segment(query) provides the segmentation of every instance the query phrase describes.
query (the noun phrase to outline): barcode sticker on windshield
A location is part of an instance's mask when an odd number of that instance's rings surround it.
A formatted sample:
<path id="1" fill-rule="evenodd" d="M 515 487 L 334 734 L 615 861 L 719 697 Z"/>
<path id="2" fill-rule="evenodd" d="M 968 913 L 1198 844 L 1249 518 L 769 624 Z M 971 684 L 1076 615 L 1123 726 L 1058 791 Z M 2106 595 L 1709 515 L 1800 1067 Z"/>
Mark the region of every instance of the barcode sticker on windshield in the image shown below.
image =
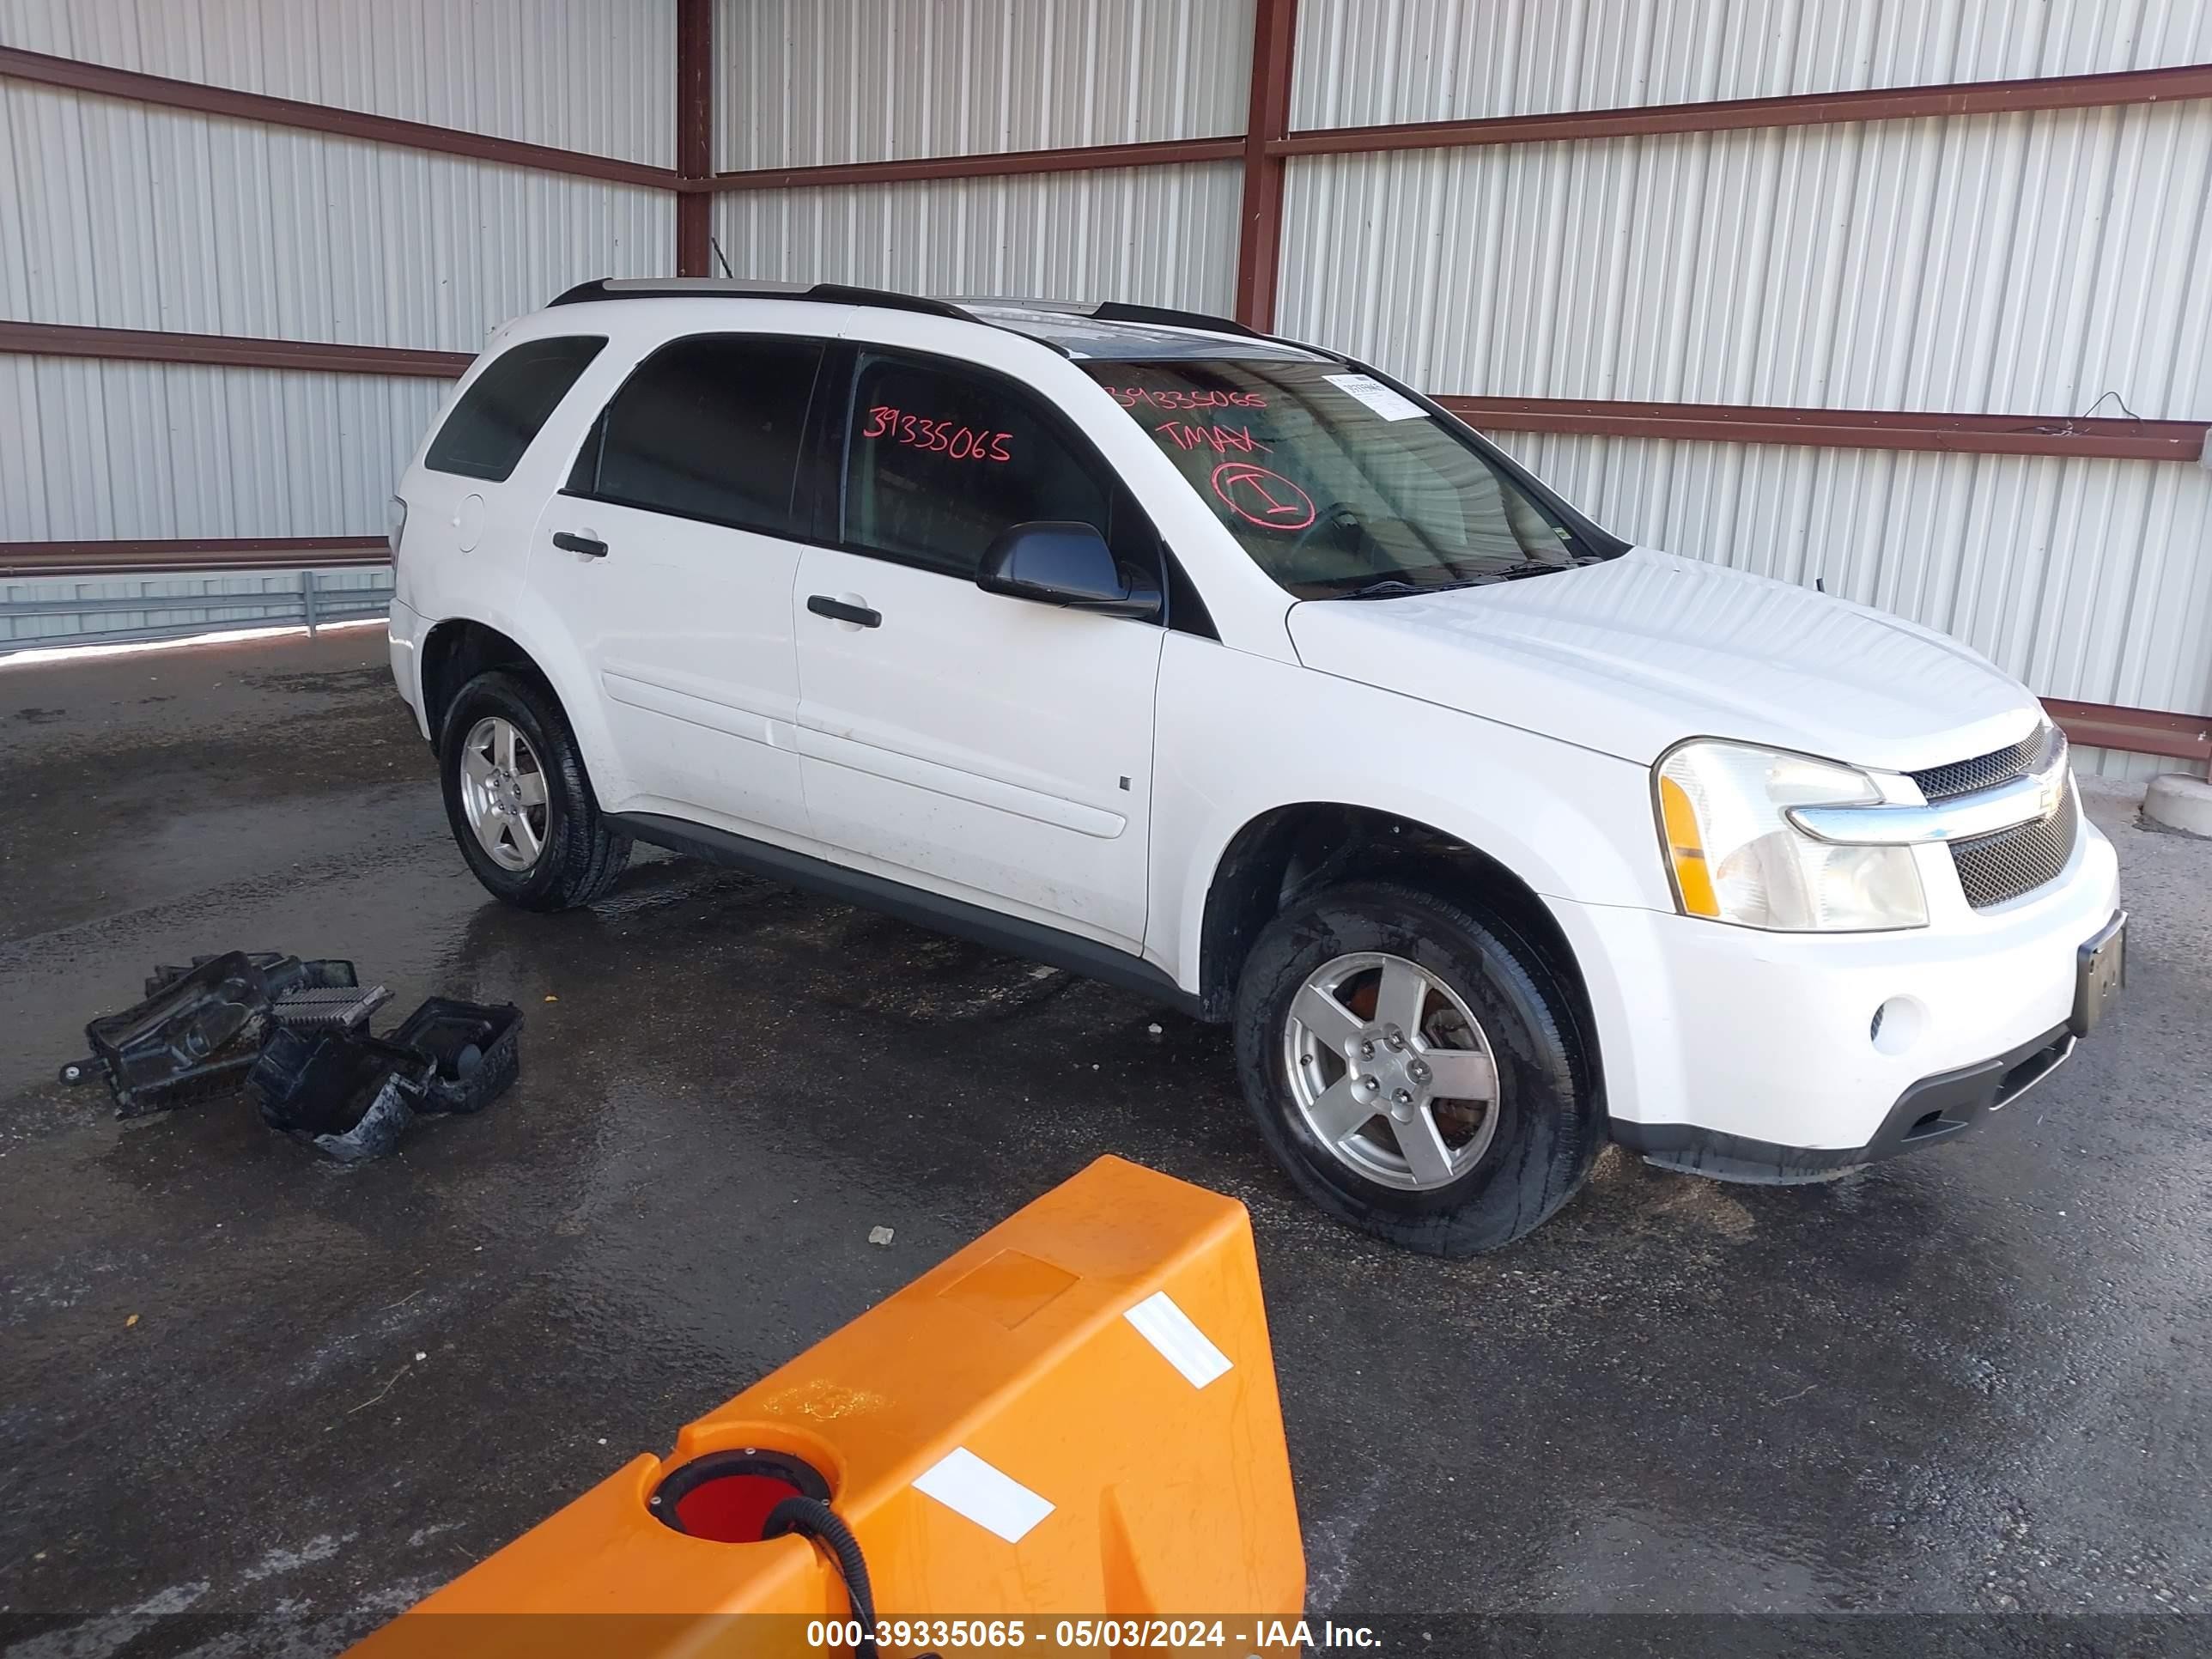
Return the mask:
<path id="1" fill-rule="evenodd" d="M 1421 417 L 1425 412 L 1419 405 L 1369 374 L 1359 374 L 1327 375 L 1324 379 L 1371 410 L 1388 422 Z"/>

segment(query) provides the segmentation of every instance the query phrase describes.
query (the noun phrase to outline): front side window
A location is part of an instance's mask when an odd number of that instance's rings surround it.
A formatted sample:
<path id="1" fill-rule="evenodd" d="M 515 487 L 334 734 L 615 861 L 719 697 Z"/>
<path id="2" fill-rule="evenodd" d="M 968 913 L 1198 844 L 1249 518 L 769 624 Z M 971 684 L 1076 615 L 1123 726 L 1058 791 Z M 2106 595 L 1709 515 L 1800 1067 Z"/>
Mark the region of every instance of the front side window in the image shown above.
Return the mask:
<path id="1" fill-rule="evenodd" d="M 600 337 L 560 337 L 525 342 L 512 347 L 486 368 L 461 396 L 425 453 L 424 465 L 428 469 L 493 482 L 506 480 L 562 398 L 606 343 Z"/>
<path id="2" fill-rule="evenodd" d="M 641 363 L 609 404 L 579 456 L 570 489 L 616 503 L 777 535 L 799 534 L 793 493 L 807 413 L 823 347 L 818 343 L 779 337 L 703 336 L 675 341 Z"/>
<path id="3" fill-rule="evenodd" d="M 1380 597 L 1547 573 L 1601 556 L 1466 436 L 1374 378 L 1329 362 L 1287 358 L 1144 362 L 1093 361 L 1080 364 L 1148 432 L 1229 532 L 1271 578 L 1298 598 Z"/>
<path id="4" fill-rule="evenodd" d="M 996 378 L 907 358 L 864 356 L 855 386 L 846 468 L 844 539 L 854 545 L 964 579 L 973 579 L 983 552 L 1009 525 L 1042 520 L 1091 523 L 1125 562 L 1148 565 L 1148 532 L 1123 487 L 1036 398 Z"/>

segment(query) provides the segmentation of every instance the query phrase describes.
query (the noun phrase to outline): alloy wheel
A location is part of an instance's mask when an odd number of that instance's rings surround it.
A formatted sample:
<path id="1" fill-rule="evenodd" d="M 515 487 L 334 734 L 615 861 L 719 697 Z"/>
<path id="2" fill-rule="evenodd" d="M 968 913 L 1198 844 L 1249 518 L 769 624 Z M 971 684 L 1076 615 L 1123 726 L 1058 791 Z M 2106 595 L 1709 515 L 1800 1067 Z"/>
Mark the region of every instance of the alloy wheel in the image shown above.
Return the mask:
<path id="1" fill-rule="evenodd" d="M 501 716 L 487 716 L 473 725 L 463 744 L 460 763 L 460 793 L 465 817 L 481 848 L 501 868 L 518 873 L 532 869 L 542 852 L 547 830 L 548 796 L 544 769 L 526 736 L 514 723 Z"/>
<path id="2" fill-rule="evenodd" d="M 1476 1165 L 1496 1137 L 1499 1088 L 1494 1056 L 1482 1027 L 1460 995 L 1439 976 L 1406 957 L 1382 952 L 1357 952 L 1334 957 L 1308 975 L 1292 1001 L 1283 1030 L 1285 1068 L 1293 1100 L 1310 1132 L 1338 1160 L 1367 1180 L 1401 1189 L 1426 1192 L 1449 1186 Z"/>

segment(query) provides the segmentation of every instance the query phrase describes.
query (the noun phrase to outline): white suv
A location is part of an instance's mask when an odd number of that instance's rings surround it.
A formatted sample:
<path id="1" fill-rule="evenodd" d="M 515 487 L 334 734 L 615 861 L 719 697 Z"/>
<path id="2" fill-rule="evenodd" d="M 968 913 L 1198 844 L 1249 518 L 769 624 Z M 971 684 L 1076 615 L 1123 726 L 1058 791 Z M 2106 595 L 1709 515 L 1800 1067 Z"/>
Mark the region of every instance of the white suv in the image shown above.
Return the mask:
<path id="1" fill-rule="evenodd" d="M 1407 1246 L 1456 1255 L 1503 1245 L 1557 1210 L 1610 1138 L 1668 1167 L 1749 1181 L 1811 1180 L 1954 1135 L 2048 1074 L 2118 992 L 2123 946 L 2113 850 L 2081 813 L 2063 738 L 2025 688 L 1952 639 L 1838 599 L 1623 543 L 1425 398 L 1339 354 L 1182 313 L 684 281 L 589 283 L 503 330 L 458 386 L 394 503 L 393 675 L 440 756 L 455 839 L 494 895 L 532 909 L 590 902 L 641 840 L 764 872 L 1134 989 L 1234 1030 L 1243 1088 L 1264 1137 L 1299 1186 L 1334 1214 Z"/>

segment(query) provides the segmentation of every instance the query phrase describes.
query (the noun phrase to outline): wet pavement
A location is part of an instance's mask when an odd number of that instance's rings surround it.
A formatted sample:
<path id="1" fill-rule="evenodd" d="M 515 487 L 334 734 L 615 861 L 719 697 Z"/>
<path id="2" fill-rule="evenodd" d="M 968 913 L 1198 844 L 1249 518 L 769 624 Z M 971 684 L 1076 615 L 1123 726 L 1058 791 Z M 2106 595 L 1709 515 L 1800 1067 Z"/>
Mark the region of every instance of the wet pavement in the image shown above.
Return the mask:
<path id="1" fill-rule="evenodd" d="M 1111 990 L 686 860 L 642 860 L 594 912 L 527 916 L 490 902 L 448 842 L 430 757 L 390 689 L 373 631 L 0 671 L 0 1626 L 21 1656 L 327 1653 L 383 1620 L 1103 1152 L 1115 1152 L 1241 1197 L 1255 1216 L 1318 1615 L 1580 1611 L 2202 1612 L 2212 1601 L 2212 844 L 2136 830 L 2128 799 L 2094 796 L 2136 912 L 2125 1007 L 2054 1081 L 1966 1141 L 1810 1189 L 1727 1188 L 1607 1156 L 1586 1193 L 1522 1246 L 1457 1265 L 1399 1254 L 1323 1221 L 1293 1194 L 1246 1127 L 1226 1036 Z M 433 991 L 524 1006 L 522 1080 L 485 1115 L 420 1124 L 398 1158 L 348 1171 L 264 1130 L 241 1099 L 120 1123 L 100 1094 L 52 1082 L 90 1015 L 130 1003 L 151 964 L 232 946 L 354 957 L 406 1007 Z"/>

